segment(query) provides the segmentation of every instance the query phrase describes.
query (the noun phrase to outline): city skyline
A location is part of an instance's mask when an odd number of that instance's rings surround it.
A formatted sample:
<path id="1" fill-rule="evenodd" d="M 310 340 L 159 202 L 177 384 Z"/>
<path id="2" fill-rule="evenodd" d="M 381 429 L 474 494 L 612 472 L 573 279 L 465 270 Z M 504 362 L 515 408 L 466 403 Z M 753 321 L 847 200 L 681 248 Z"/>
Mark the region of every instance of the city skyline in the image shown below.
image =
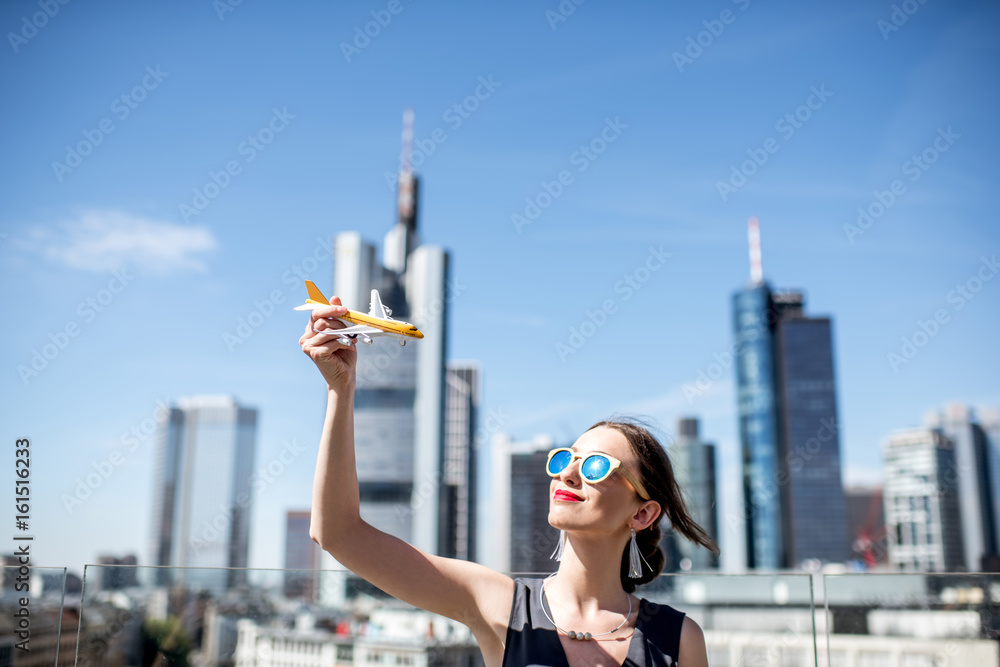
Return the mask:
<path id="1" fill-rule="evenodd" d="M 745 222 L 753 214 L 761 220 L 768 281 L 788 288 L 806 286 L 810 311 L 834 317 L 842 459 L 848 484 L 881 476 L 881 439 L 896 428 L 919 425 L 922 412 L 953 402 L 985 407 L 1000 405 L 994 337 L 1000 312 L 995 256 L 997 203 L 988 186 L 998 177 L 995 76 L 997 9 L 970 2 L 925 5 L 896 31 L 879 29 L 892 7 L 858 2 L 820 7 L 732 3 L 735 21 L 713 36 L 719 13 L 704 7 L 582 5 L 565 22 L 549 23 L 544 8 L 527 2 L 475 8 L 410 5 L 349 61 L 340 47 L 371 19 L 370 8 L 307 4 L 297 12 L 245 3 L 220 17 L 211 7 L 66 6 L 31 38 L 8 49 L 0 80 L 22 100 L 7 111 L 11 135 L 2 174 L 9 190 L 0 209 L 0 304 L 11 327 L 0 355 L 5 439 L 31 437 L 35 445 L 32 521 L 39 565 L 68 565 L 77 572 L 100 553 L 140 553 L 151 509 L 153 425 L 163 403 L 194 394 L 228 394 L 260 409 L 257 461 L 266 474 L 255 502 L 250 565 L 279 566 L 284 510 L 307 506 L 322 412 L 322 382 L 296 346 L 305 319 L 289 310 L 304 299 L 302 277 L 332 285 L 332 240 L 347 229 L 380 240 L 394 221 L 401 110 L 414 108 L 413 164 L 423 177 L 422 228 L 452 255 L 450 357 L 480 360 L 483 368 L 482 436 L 506 431 L 521 441 L 547 431 L 558 442 L 571 441 L 594 422 L 618 411 L 652 418 L 669 443 L 678 416 L 695 415 L 718 450 L 722 570 L 741 568 L 742 539 L 729 520 L 738 514 L 739 461 L 729 294 L 747 278 Z M 16 35 L 37 6 L 14 3 L 0 8 L 0 24 Z"/>

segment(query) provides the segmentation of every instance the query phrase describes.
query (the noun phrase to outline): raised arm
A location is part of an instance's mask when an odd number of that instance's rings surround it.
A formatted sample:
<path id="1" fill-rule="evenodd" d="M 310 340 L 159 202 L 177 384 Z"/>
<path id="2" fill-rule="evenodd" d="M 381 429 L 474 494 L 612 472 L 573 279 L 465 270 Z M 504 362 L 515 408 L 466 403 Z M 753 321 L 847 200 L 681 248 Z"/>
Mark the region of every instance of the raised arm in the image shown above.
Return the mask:
<path id="1" fill-rule="evenodd" d="M 299 345 L 318 367 L 327 383 L 328 401 L 314 480 L 310 536 L 344 566 L 392 596 L 421 608 L 463 622 L 473 630 L 485 655 L 499 647 L 501 654 L 514 588 L 511 578 L 478 564 L 431 555 L 373 527 L 361 519 L 354 445 L 354 398 L 357 352 L 353 344 L 340 343 L 338 337 L 314 332 L 344 327 L 339 321 L 327 319 L 347 312 L 335 296 L 331 306 L 313 311 Z"/>

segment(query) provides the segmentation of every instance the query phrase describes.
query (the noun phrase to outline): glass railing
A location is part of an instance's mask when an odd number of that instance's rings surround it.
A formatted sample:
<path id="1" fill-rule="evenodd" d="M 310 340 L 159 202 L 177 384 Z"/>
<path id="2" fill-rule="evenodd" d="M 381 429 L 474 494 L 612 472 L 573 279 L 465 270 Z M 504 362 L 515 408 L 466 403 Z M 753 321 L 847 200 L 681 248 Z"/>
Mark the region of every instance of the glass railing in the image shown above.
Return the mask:
<path id="1" fill-rule="evenodd" d="M 253 667 L 420 665 L 482 665 L 477 645 L 467 627 L 394 600 L 347 571 L 193 569 L 87 565 L 76 625 L 63 622 L 63 637 L 54 645 L 75 647 L 77 666 L 186 665 Z M 1000 625 L 1000 575 L 852 575 L 683 573 L 664 575 L 636 592 L 643 598 L 682 610 L 703 627 L 711 667 L 1000 667 L 997 638 Z M 65 619 L 75 618 L 76 599 L 68 591 Z"/>
<path id="2" fill-rule="evenodd" d="M 823 576 L 824 615 L 827 619 L 825 636 L 821 636 L 821 656 L 825 656 L 829 667 L 846 667 L 856 665 L 868 667 L 935 667 L 998 666 L 1000 660 L 1000 574 L 944 574 L 900 573 L 896 574 L 828 574 Z"/>
<path id="3" fill-rule="evenodd" d="M 736 575 L 700 573 L 664 574 L 643 588 L 638 594 L 653 601 L 665 603 L 684 612 L 699 624 L 704 633 L 711 667 L 744 666 L 816 666 L 816 617 L 811 574 L 744 574 Z"/>
<path id="4" fill-rule="evenodd" d="M 77 607 L 80 599 L 81 583 L 78 577 L 68 576 L 65 568 L 43 568 L 11 564 L 0 567 L 0 620 L 0 666 L 15 665 L 50 665 L 71 664 L 76 646 Z M 6 562 L 15 563 L 17 558 L 8 556 Z"/>

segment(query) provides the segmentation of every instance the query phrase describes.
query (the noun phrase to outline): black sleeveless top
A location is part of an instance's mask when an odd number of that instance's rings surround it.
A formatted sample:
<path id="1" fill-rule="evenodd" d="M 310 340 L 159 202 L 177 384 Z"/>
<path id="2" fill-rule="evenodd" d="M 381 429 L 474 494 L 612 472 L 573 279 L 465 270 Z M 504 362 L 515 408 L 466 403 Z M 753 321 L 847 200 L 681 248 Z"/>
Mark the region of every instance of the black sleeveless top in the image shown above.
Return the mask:
<path id="1" fill-rule="evenodd" d="M 540 594 L 543 580 L 517 578 L 506 638 L 502 667 L 570 667 L 557 632 L 540 607 Z M 677 667 L 681 629 L 685 614 L 670 607 L 641 599 L 635 630 L 630 640 L 628 653 L 622 667 Z"/>

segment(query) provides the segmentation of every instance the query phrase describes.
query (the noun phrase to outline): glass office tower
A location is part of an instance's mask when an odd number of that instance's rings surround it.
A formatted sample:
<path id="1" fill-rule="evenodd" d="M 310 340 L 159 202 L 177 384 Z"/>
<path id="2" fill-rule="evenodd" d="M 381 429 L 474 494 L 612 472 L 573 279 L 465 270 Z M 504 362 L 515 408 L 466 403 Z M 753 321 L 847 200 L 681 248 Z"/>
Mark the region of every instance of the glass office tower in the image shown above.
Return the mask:
<path id="1" fill-rule="evenodd" d="M 777 569 L 796 567 L 809 558 L 840 563 L 849 557 L 845 499 L 841 477 L 831 323 L 828 318 L 808 318 L 803 313 L 803 294 L 793 291 L 775 292 L 762 280 L 733 295 L 733 303 L 739 427 L 743 459 L 745 528 L 748 568 Z"/>
<path id="2" fill-rule="evenodd" d="M 678 423 L 676 442 L 668 450 L 676 481 L 685 494 L 688 510 L 692 518 L 714 539 L 718 540 L 716 462 L 715 445 L 700 441 L 698 420 L 694 418 L 681 418 Z M 719 566 L 719 557 L 703 547 L 671 533 L 668 553 L 675 553 L 680 569 L 699 571 L 715 569 Z"/>
<path id="3" fill-rule="evenodd" d="M 252 484 L 257 418 L 257 409 L 242 407 L 230 396 L 201 396 L 181 399 L 165 413 L 157 433 L 157 461 L 155 471 L 152 564 L 182 568 L 246 568 L 248 564 L 249 528 L 253 496 Z M 221 590 L 242 583 L 246 570 L 226 570 L 176 571 L 189 585 Z"/>
<path id="4" fill-rule="evenodd" d="M 957 493 L 960 510 L 961 532 L 964 544 L 964 568 L 968 571 L 987 571 L 996 564 L 998 556 L 994 490 L 995 462 L 990 430 L 996 428 L 989 410 L 973 411 L 967 406 L 959 404 L 949 404 L 939 411 L 934 411 L 925 415 L 925 426 L 940 429 L 954 446 L 955 469 L 953 476 L 957 478 Z"/>
<path id="5" fill-rule="evenodd" d="M 782 509 L 787 503 L 787 486 L 779 483 L 782 471 L 779 462 L 780 449 L 778 423 L 780 419 L 774 353 L 774 327 L 777 317 L 772 302 L 770 289 L 765 283 L 737 293 L 733 299 L 739 429 L 743 461 L 744 526 L 747 552 L 747 566 L 752 569 L 779 569 L 786 566 L 788 559 Z"/>
<path id="6" fill-rule="evenodd" d="M 807 558 L 841 563 L 849 558 L 846 502 L 841 473 L 836 396 L 833 371 L 833 347 L 830 319 L 812 318 L 802 315 L 802 294 L 792 292 L 776 296 L 780 303 L 777 343 L 782 412 L 781 433 L 785 451 L 782 463 L 788 467 L 788 484 L 789 564 L 794 567 Z"/>
<path id="7" fill-rule="evenodd" d="M 886 477 L 884 498 L 889 560 L 894 569 L 915 572 L 942 572 L 962 569 L 966 560 L 963 542 L 960 501 L 960 476 L 955 474 L 957 462 L 955 444 L 937 428 L 913 428 L 893 432 L 883 444 Z"/>
<path id="8" fill-rule="evenodd" d="M 481 391 L 482 371 L 480 364 L 474 361 L 448 361 L 446 372 L 444 467 L 442 473 L 443 489 L 440 513 L 440 555 L 474 561 L 476 557 L 478 449 L 476 439 Z"/>

